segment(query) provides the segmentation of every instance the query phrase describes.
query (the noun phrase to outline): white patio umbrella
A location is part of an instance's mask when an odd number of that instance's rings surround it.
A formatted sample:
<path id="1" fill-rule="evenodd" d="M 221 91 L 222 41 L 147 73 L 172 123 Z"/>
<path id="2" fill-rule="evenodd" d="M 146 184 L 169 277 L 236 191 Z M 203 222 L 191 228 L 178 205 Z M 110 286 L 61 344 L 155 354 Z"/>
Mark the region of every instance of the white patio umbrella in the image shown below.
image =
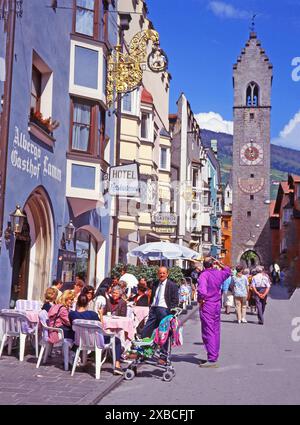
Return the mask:
<path id="1" fill-rule="evenodd" d="M 135 257 L 139 257 L 143 259 L 148 259 L 152 261 L 161 260 L 168 260 L 191 259 L 199 257 L 199 253 L 184 246 L 172 243 L 166 242 L 150 242 L 137 247 L 128 253 L 129 256 Z"/>

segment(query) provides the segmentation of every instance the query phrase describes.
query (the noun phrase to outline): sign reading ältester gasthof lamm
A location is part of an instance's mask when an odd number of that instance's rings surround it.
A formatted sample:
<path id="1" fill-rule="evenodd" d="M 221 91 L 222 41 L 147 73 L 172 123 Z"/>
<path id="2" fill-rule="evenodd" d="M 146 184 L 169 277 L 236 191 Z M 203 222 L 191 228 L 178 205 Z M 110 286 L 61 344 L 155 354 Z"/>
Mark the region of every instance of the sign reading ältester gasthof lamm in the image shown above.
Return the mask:
<path id="1" fill-rule="evenodd" d="M 140 193 L 139 188 L 139 169 L 138 164 L 134 162 L 129 164 L 119 166 L 111 167 L 109 173 L 109 194 L 112 196 L 123 196 L 138 197 Z"/>

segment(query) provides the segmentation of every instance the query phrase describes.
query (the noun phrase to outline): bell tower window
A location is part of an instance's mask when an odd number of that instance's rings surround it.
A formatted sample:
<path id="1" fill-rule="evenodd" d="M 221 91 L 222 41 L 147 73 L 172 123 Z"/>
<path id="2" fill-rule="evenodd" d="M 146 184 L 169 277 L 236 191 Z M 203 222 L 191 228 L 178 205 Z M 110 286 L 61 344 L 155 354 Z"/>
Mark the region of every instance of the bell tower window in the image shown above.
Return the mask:
<path id="1" fill-rule="evenodd" d="M 247 86 L 246 103 L 247 107 L 258 107 L 259 105 L 259 89 L 258 85 L 254 82 L 252 82 Z"/>

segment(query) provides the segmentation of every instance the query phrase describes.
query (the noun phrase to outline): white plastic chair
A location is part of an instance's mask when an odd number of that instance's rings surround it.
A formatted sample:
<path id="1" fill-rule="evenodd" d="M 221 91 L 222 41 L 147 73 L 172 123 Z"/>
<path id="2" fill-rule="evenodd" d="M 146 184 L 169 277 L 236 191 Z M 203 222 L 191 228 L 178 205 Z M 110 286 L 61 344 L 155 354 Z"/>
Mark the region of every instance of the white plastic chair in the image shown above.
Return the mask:
<path id="1" fill-rule="evenodd" d="M 132 305 L 128 304 L 127 305 L 127 310 L 126 317 L 128 317 L 134 320 L 135 316 L 134 310 Z"/>
<path id="2" fill-rule="evenodd" d="M 0 316 L 4 322 L 4 331 L 3 338 L 1 343 L 0 352 L 0 358 L 2 354 L 6 340 L 8 339 L 8 353 L 10 356 L 12 349 L 12 343 L 14 337 L 20 339 L 19 358 L 20 362 L 24 360 L 25 347 L 26 337 L 33 334 L 35 332 L 35 328 L 31 328 L 30 323 L 27 318 L 25 312 L 12 309 L 2 309 L 0 312 Z"/>
<path id="3" fill-rule="evenodd" d="M 39 312 L 41 309 L 42 305 L 41 301 L 35 300 L 30 300 L 20 299 L 16 301 L 16 310 L 23 311 L 35 311 Z M 34 342 L 35 352 L 36 358 L 38 358 L 39 344 L 39 337 L 38 333 L 39 329 L 38 323 L 36 323 L 34 327 Z"/>
<path id="4" fill-rule="evenodd" d="M 95 351 L 95 356 L 96 362 L 95 366 L 96 370 L 96 379 L 100 379 L 101 368 L 106 359 L 106 355 L 102 361 L 102 351 L 106 351 L 111 348 L 112 353 L 113 363 L 113 367 L 115 367 L 115 336 L 110 334 L 105 333 L 100 322 L 96 320 L 89 320 L 75 319 L 72 327 L 75 332 L 75 343 L 78 347 L 75 356 L 72 369 L 71 376 L 73 376 L 78 362 L 81 350 L 86 355 L 87 351 Z M 109 336 L 110 340 L 109 344 L 105 344 L 104 340 L 104 336 Z"/>
<path id="5" fill-rule="evenodd" d="M 39 317 L 42 328 L 41 348 L 37 363 L 35 368 L 39 368 L 39 367 L 43 357 L 43 364 L 44 362 L 45 364 L 52 349 L 53 348 L 62 347 L 62 352 L 64 360 L 64 370 L 69 371 L 69 351 L 73 344 L 72 340 L 64 338 L 63 330 L 59 328 L 53 327 L 48 326 L 48 315 L 46 310 L 42 310 L 39 314 Z M 59 336 L 59 341 L 53 344 L 49 340 L 49 331 L 56 331 Z M 43 355 L 44 353 L 44 359 Z"/>
<path id="6" fill-rule="evenodd" d="M 42 306 L 42 305 L 41 301 L 34 300 L 30 300 L 20 299 L 16 301 L 16 309 L 25 311 L 27 310 L 40 311 Z"/>

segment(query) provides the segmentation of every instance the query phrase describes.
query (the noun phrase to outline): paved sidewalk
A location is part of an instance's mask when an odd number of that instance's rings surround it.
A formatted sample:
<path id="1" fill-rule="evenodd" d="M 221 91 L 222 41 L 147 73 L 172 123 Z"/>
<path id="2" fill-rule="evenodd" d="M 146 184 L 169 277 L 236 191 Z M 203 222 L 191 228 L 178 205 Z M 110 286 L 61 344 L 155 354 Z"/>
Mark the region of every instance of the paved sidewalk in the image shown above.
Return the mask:
<path id="1" fill-rule="evenodd" d="M 112 365 L 108 363 L 103 365 L 100 380 L 95 380 L 95 369 L 93 364 L 88 363 L 86 367 L 76 367 L 75 376 L 71 377 L 69 372 L 63 370 L 62 360 L 61 356 L 54 358 L 50 358 L 47 365 L 41 365 L 39 369 L 36 369 L 36 358 L 32 355 L 27 355 L 22 363 L 17 360 L 18 350 L 14 350 L 11 356 L 6 355 L 6 350 L 0 360 L 0 405 L 35 404 L 74 405 L 78 404 L 83 405 L 96 403 L 100 394 L 103 397 L 124 378 L 112 375 Z"/>
<path id="2" fill-rule="evenodd" d="M 96 404 L 112 390 L 122 382 L 123 376 L 114 376 L 112 373 L 112 363 L 105 363 L 102 368 L 100 381 L 95 379 L 95 367 L 90 361 L 86 367 L 77 367 L 74 376 L 71 377 L 69 372 L 63 370 L 62 358 L 59 354 L 56 358 L 49 358 L 47 365 L 41 365 L 39 369 L 36 369 L 36 358 L 31 354 L 26 355 L 23 363 L 19 362 L 17 357 L 18 353 L 18 349 L 13 351 L 11 356 L 7 355 L 6 349 L 4 349 L 4 353 L 0 360 L 0 405 L 52 404 L 57 405 L 81 405 Z M 180 319 L 183 323 L 189 318 L 195 309 L 189 310 L 186 315 L 182 315 Z M 27 351 L 32 351 L 29 346 Z M 126 368 L 125 362 L 122 367 Z"/>

